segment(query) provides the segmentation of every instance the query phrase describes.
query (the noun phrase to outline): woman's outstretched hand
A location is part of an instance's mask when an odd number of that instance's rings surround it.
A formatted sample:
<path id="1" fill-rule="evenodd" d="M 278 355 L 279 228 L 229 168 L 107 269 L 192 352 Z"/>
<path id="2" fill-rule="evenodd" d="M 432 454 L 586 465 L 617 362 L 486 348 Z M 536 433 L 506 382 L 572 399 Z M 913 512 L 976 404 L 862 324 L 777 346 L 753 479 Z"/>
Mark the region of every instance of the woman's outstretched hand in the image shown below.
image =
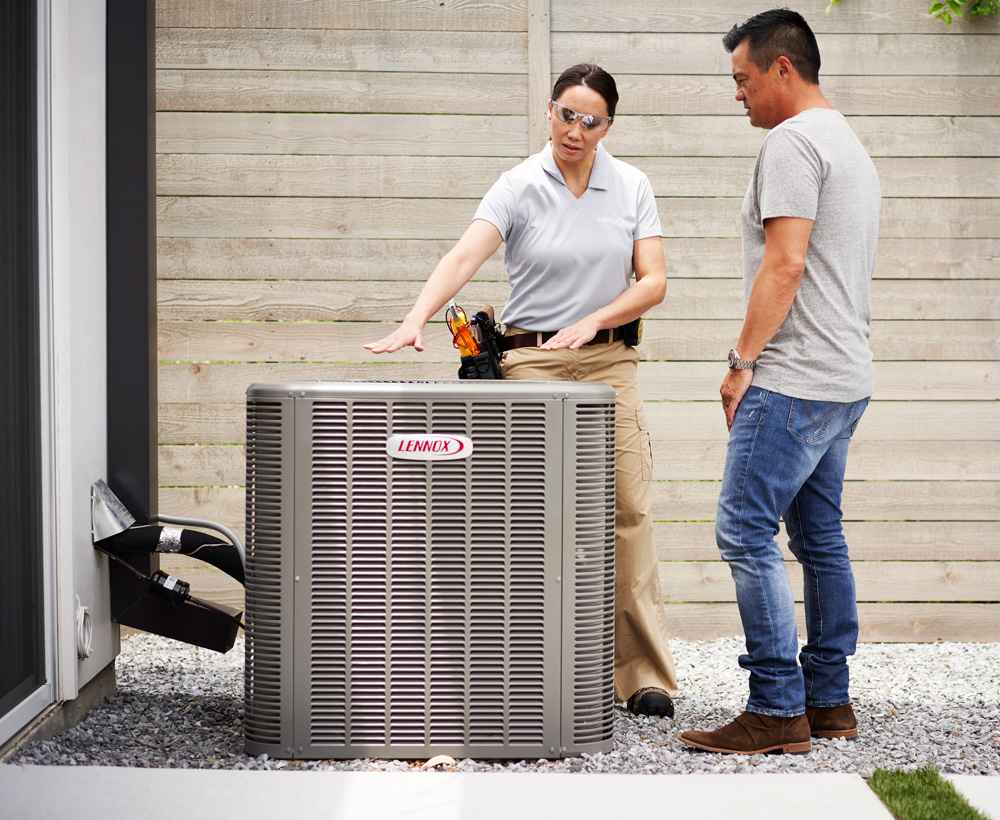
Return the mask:
<path id="1" fill-rule="evenodd" d="M 395 331 L 379 340 L 363 345 L 364 349 L 375 354 L 394 352 L 404 347 L 413 346 L 418 353 L 424 350 L 422 338 L 422 326 L 412 321 L 404 321 Z"/>
<path id="2" fill-rule="evenodd" d="M 577 349 L 593 339 L 600 328 L 596 320 L 587 317 L 570 326 L 562 329 L 539 348 L 545 350 L 552 350 L 566 348 Z"/>

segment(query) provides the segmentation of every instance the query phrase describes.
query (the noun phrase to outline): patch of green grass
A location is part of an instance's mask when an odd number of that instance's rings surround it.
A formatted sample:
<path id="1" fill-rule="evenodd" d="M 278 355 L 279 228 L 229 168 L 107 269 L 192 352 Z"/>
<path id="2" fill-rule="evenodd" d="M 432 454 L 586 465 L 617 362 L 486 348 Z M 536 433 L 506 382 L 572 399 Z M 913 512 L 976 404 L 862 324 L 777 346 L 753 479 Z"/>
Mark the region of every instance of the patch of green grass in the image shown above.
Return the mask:
<path id="1" fill-rule="evenodd" d="M 971 807 L 947 780 L 943 779 L 935 769 L 929 767 L 913 771 L 892 771 L 877 769 L 869 781 L 869 785 L 898 820 L 990 820 L 986 816 Z"/>

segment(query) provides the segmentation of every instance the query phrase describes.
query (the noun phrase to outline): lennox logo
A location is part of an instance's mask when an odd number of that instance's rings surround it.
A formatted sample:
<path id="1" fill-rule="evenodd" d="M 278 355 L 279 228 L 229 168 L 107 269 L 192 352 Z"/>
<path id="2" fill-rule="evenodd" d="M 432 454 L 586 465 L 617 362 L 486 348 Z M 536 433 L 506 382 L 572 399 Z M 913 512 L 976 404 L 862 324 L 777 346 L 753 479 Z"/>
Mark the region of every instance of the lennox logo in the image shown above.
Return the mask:
<path id="1" fill-rule="evenodd" d="M 387 441 L 386 450 L 391 457 L 408 460 L 452 460 L 468 458 L 472 454 L 473 446 L 471 439 L 461 435 L 432 434 L 399 434 L 391 436 Z"/>

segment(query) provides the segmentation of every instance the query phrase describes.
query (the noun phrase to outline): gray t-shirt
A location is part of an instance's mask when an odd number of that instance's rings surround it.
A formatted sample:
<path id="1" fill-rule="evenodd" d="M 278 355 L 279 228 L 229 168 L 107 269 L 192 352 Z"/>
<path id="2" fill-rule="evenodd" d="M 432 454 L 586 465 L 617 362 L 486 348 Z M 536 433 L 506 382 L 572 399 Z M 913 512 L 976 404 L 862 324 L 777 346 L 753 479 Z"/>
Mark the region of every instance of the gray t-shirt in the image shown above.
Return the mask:
<path id="1" fill-rule="evenodd" d="M 543 150 L 502 174 L 482 200 L 473 218 L 494 224 L 505 242 L 505 261 L 512 292 L 501 317 L 505 324 L 529 330 L 557 332 L 612 302 L 630 286 L 634 241 L 663 234 L 655 200 L 648 178 L 636 168 L 613 157 L 599 144 L 587 190 L 577 199 L 568 188 L 547 144 Z"/>
<path id="2" fill-rule="evenodd" d="M 759 357 L 753 385 L 802 399 L 852 402 L 872 395 L 872 359 L 870 347 L 870 284 L 874 268 L 879 227 L 880 187 L 875 165 L 842 115 L 833 109 L 810 108 L 776 126 L 765 138 L 742 207 L 742 227 L 745 298 L 749 297 L 765 248 L 764 220 L 775 217 L 798 217 L 814 220 L 802 282 L 785 321 Z"/>

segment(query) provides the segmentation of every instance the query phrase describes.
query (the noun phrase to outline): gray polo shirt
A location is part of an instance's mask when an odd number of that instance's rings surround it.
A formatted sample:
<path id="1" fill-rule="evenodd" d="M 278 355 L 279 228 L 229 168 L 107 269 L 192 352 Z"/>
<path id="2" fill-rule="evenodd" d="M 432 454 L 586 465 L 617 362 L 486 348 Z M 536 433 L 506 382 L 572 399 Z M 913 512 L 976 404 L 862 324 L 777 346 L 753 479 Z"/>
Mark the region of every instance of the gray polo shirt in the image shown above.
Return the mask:
<path id="1" fill-rule="evenodd" d="M 502 174 L 483 199 L 473 218 L 494 224 L 505 242 L 505 262 L 512 291 L 501 318 L 505 324 L 529 330 L 554 331 L 569 326 L 613 301 L 630 286 L 634 241 L 663 234 L 654 196 L 646 174 L 612 156 L 599 144 L 587 191 L 578 199 L 570 192 L 547 144 L 543 150 Z"/>
<path id="2" fill-rule="evenodd" d="M 775 217 L 795 217 L 814 220 L 801 284 L 784 322 L 759 357 L 752 384 L 797 398 L 850 403 L 872 395 L 872 357 L 869 341 L 871 320 L 870 293 L 879 230 L 880 186 L 875 166 L 844 117 L 834 109 L 810 108 L 779 124 L 765 137 L 742 207 L 742 226 L 745 296 L 749 298 L 765 249 L 764 220 Z"/>

